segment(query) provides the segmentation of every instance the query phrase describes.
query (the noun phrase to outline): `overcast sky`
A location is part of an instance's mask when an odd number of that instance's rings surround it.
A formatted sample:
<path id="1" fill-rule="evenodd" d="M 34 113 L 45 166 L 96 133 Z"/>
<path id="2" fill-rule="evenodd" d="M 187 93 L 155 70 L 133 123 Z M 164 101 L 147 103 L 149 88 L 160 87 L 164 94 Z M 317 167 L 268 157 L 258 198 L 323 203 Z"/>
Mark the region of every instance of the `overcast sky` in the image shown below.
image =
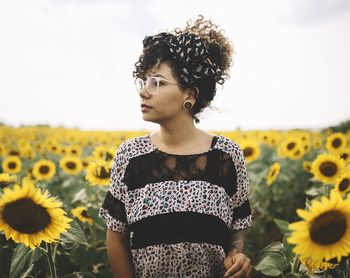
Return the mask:
<path id="1" fill-rule="evenodd" d="M 0 122 L 15 126 L 37 124 L 61 125 L 92 130 L 157 129 L 158 125 L 143 121 L 139 105 L 139 97 L 134 87 L 132 72 L 136 61 L 142 50 L 143 36 L 184 26 L 187 20 L 201 14 L 211 19 L 225 30 L 235 49 L 234 62 L 230 75 L 223 88 L 219 87 L 213 105 L 217 110 L 208 109 L 201 116 L 200 129 L 223 130 L 240 128 L 244 130 L 258 129 L 321 128 L 350 119 L 350 0 L 230 0 L 226 1 L 180 0 L 173 1 L 153 0 L 122 1 L 110 0 L 0 0 Z"/>

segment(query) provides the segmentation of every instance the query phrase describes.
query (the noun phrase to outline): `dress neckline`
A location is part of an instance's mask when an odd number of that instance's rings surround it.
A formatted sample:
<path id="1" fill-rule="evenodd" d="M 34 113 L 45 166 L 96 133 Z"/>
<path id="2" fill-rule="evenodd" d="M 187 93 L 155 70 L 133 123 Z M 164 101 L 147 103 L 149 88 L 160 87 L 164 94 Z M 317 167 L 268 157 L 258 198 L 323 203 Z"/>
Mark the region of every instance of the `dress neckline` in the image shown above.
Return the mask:
<path id="1" fill-rule="evenodd" d="M 153 148 L 154 149 L 158 152 L 163 154 L 177 156 L 196 156 L 200 155 L 205 154 L 213 150 L 220 136 L 221 135 L 214 135 L 212 139 L 211 145 L 209 149 L 209 150 L 200 153 L 188 154 L 175 154 L 166 152 L 161 150 L 152 142 L 150 138 L 150 134 L 147 134 L 146 137 L 148 141 Z"/>

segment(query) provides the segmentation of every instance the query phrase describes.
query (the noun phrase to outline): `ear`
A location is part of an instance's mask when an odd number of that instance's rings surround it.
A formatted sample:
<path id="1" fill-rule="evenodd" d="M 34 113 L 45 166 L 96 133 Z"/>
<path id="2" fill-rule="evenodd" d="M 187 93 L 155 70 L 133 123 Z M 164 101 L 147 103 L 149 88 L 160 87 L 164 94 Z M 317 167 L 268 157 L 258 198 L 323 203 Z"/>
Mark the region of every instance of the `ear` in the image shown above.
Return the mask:
<path id="1" fill-rule="evenodd" d="M 187 95 L 186 100 L 196 100 L 199 94 L 199 89 L 196 87 L 193 88 L 195 89 L 189 89 Z"/>

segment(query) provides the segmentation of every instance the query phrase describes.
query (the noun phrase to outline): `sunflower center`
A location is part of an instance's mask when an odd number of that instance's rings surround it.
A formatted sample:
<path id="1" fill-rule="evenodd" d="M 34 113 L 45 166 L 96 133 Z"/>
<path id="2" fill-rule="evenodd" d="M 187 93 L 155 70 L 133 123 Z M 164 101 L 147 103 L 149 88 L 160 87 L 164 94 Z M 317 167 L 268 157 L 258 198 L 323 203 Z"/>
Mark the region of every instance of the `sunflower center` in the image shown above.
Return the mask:
<path id="1" fill-rule="evenodd" d="M 106 160 L 109 161 L 113 159 L 114 157 L 111 153 L 107 152 L 106 155 Z"/>
<path id="2" fill-rule="evenodd" d="M 87 218 L 88 217 L 89 217 L 86 210 L 83 210 L 81 213 L 82 216 Z"/>
<path id="3" fill-rule="evenodd" d="M 341 144 L 341 140 L 338 138 L 334 139 L 332 142 L 332 146 L 336 148 L 340 146 Z"/>
<path id="4" fill-rule="evenodd" d="M 15 162 L 11 162 L 9 163 L 8 164 L 8 168 L 13 169 L 15 169 L 17 165 Z"/>
<path id="5" fill-rule="evenodd" d="M 336 166 L 333 162 L 326 161 L 321 164 L 319 168 L 321 173 L 325 176 L 330 177 L 334 176 L 335 175 L 337 171 L 337 167 Z"/>
<path id="6" fill-rule="evenodd" d="M 4 188 L 11 184 L 10 182 L 2 181 L 0 181 L 0 188 Z"/>
<path id="7" fill-rule="evenodd" d="M 102 179 L 106 179 L 110 177 L 110 171 L 107 171 L 105 167 L 101 167 L 101 170 L 99 175 L 97 176 Z"/>
<path id="8" fill-rule="evenodd" d="M 249 147 L 248 147 L 246 148 L 245 148 L 243 152 L 245 157 L 248 157 L 252 155 L 253 153 L 253 149 Z"/>
<path id="9" fill-rule="evenodd" d="M 75 169 L 76 167 L 76 163 L 72 162 L 67 162 L 66 164 L 67 168 L 71 169 Z"/>
<path id="10" fill-rule="evenodd" d="M 288 144 L 287 147 L 288 150 L 292 150 L 295 146 L 295 144 L 296 143 L 292 142 Z"/>
<path id="11" fill-rule="evenodd" d="M 51 222 L 51 218 L 46 209 L 39 205 L 35 203 L 32 199 L 26 198 L 22 198 L 10 203 L 6 204 L 3 211 L 3 218 L 8 225 L 15 230 L 21 233 L 32 234 L 36 233 L 46 228 Z"/>
<path id="12" fill-rule="evenodd" d="M 339 156 L 343 159 L 346 160 L 347 159 L 349 155 L 347 153 L 343 153 Z"/>
<path id="13" fill-rule="evenodd" d="M 272 177 L 273 177 L 276 171 L 277 170 L 273 169 L 270 175 Z"/>
<path id="14" fill-rule="evenodd" d="M 45 165 L 44 165 L 40 167 L 39 172 L 42 174 L 47 174 L 49 171 L 49 167 Z"/>
<path id="15" fill-rule="evenodd" d="M 348 188 L 350 184 L 350 182 L 348 178 L 344 178 L 340 183 L 339 186 L 339 190 L 342 191 L 346 191 Z"/>
<path id="16" fill-rule="evenodd" d="M 311 224 L 310 232 L 310 236 L 313 241 L 319 244 L 324 245 L 332 244 L 340 240 L 344 234 L 346 229 L 346 220 L 344 215 L 338 211 L 329 211 L 314 219 Z"/>

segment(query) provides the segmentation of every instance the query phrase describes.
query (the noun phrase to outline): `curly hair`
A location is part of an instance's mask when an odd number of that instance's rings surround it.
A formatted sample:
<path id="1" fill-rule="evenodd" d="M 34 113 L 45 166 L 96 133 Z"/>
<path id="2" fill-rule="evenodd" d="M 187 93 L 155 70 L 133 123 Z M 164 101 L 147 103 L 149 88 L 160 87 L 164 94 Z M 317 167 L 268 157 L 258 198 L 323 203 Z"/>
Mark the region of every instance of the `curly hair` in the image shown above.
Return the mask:
<path id="1" fill-rule="evenodd" d="M 200 14 L 195 21 L 187 20 L 185 29 L 177 28 L 170 32 L 174 35 L 180 35 L 185 33 L 197 35 L 205 46 L 211 61 L 220 69 L 214 76 L 211 75 L 203 76 L 190 84 L 184 84 L 180 82 L 182 88 L 187 89 L 193 89 L 197 87 L 199 91 L 195 103 L 190 112 L 196 123 L 200 122 L 196 115 L 204 110 L 204 108 L 208 107 L 216 94 L 216 83 L 223 84 L 229 77 L 229 70 L 232 64 L 233 47 L 231 43 L 225 35 L 223 30 L 221 29 L 209 19 L 207 20 Z M 145 79 L 147 74 L 153 69 L 158 67 L 162 63 L 167 63 L 170 67 L 175 78 L 179 80 L 182 73 L 183 66 L 179 60 L 174 58 L 165 41 L 159 41 L 159 43 L 144 48 L 143 51 L 135 65 L 135 70 L 132 76 Z"/>

